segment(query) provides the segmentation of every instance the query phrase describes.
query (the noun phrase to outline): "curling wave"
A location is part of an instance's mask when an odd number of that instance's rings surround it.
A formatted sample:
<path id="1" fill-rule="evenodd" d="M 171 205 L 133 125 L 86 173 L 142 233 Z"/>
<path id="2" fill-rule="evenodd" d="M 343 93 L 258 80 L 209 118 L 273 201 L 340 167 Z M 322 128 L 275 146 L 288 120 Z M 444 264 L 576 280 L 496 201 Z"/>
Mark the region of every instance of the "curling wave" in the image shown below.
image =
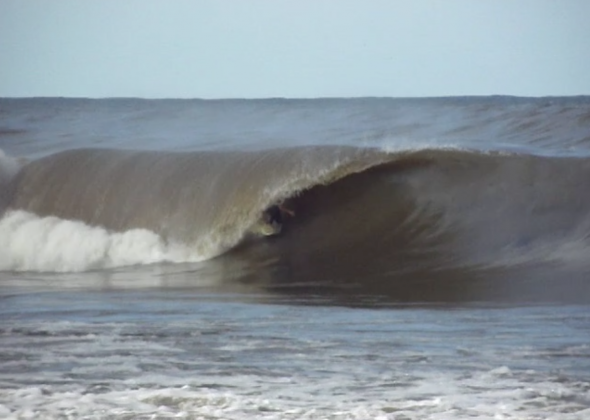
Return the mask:
<path id="1" fill-rule="evenodd" d="M 348 148 L 328 150 L 321 148 L 304 148 L 296 150 L 277 150 L 270 152 L 220 153 L 216 152 L 176 153 L 110 150 L 71 150 L 40 159 L 25 166 L 10 184 L 4 187 L 4 201 L 9 208 L 0 224 L 4 232 L 4 269 L 64 271 L 116 266 L 128 261 L 132 263 L 148 263 L 162 261 L 200 261 L 223 253 L 252 234 L 263 210 L 273 203 L 282 200 L 316 184 L 328 183 L 354 172 L 361 171 L 386 159 L 385 154 Z M 150 250 L 146 258 L 113 257 L 112 243 L 117 242 L 118 234 L 141 231 L 160 244 L 145 247 Z M 68 253 L 61 252 L 64 243 L 82 242 L 101 258 L 87 258 L 87 266 L 76 256 L 74 264 L 67 264 Z M 30 255 L 13 256 L 16 239 L 23 235 L 30 238 Z M 35 251 L 39 243 L 58 243 L 63 245 L 51 248 L 55 258 L 44 258 Z M 37 259 L 54 262 L 46 265 Z M 83 224 L 72 225 L 74 220 Z M 78 236 L 87 240 L 72 239 Z M 66 230 L 77 234 L 65 234 Z"/>
<path id="2" fill-rule="evenodd" d="M 436 149 L 387 152 L 372 148 L 325 146 L 242 152 L 193 152 L 179 153 L 88 149 L 67 151 L 32 162 L 24 167 L 4 190 L 8 208 L 0 223 L 3 253 L 1 268 L 15 270 L 66 271 L 165 261 L 198 261 L 225 254 L 226 261 L 240 261 L 255 265 L 258 277 L 264 265 L 267 274 L 284 282 L 305 280 L 333 282 L 399 284 L 390 279 L 405 277 L 417 282 L 438 277 L 473 278 L 496 271 L 534 269 L 546 274 L 549 267 L 584 273 L 588 262 L 590 159 Z M 252 231 L 265 208 L 281 200 L 296 213 L 276 238 L 258 238 Z"/>

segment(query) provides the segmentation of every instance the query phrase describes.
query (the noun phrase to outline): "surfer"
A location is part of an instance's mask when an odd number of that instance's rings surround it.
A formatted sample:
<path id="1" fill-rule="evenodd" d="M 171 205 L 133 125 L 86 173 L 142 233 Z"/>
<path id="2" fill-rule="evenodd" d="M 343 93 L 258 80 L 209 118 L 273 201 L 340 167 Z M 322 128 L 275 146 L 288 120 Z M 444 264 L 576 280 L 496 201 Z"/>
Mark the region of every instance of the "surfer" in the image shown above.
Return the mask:
<path id="1" fill-rule="evenodd" d="M 282 204 L 275 204 L 266 209 L 263 213 L 263 220 L 270 225 L 277 226 L 283 226 L 285 216 L 293 217 L 295 216 L 295 212 L 287 208 Z"/>
<path id="2" fill-rule="evenodd" d="M 268 236 L 274 236 L 279 234 L 282 230 L 284 222 L 286 217 L 294 217 L 296 212 L 286 207 L 281 203 L 279 204 L 273 204 L 263 211 L 259 219 L 250 229 L 251 232 L 257 235 Z"/>

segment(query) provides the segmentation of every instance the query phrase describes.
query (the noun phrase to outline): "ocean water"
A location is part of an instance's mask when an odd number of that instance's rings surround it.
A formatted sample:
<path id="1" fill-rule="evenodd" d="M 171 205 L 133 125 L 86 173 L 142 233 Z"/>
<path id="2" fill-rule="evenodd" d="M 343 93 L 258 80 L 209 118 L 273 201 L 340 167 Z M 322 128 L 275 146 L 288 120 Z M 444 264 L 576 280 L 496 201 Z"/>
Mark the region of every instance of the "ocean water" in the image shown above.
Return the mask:
<path id="1" fill-rule="evenodd" d="M 426 99 L 202 100 L 76 99 L 44 98 L 0 100 L 0 417 L 10 419 L 155 419 L 176 418 L 201 419 L 590 419 L 590 98 L 467 97 Z M 278 201 L 294 212 L 277 235 L 263 236 L 261 214 Z"/>

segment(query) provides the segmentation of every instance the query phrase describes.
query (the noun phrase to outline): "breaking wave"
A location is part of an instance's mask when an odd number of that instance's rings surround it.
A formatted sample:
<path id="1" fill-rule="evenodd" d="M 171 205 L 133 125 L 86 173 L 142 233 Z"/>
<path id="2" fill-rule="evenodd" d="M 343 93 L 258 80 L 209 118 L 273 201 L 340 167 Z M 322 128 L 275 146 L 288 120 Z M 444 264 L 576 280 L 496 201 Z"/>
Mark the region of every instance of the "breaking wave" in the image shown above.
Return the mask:
<path id="1" fill-rule="evenodd" d="M 198 261 L 220 255 L 249 236 L 265 208 L 316 184 L 328 183 L 354 172 L 364 170 L 386 156 L 373 152 L 341 149 L 333 155 L 319 148 L 260 153 L 189 153 L 135 152 L 112 150 L 77 150 L 60 153 L 34 162 L 26 166 L 5 191 L 5 200 L 10 206 L 0 224 L 4 251 L 3 269 L 65 271 L 164 261 Z M 132 249 L 133 257 L 121 251 Z"/>
<path id="2" fill-rule="evenodd" d="M 312 146 L 249 152 L 156 152 L 88 149 L 62 152 L 27 164 L 3 189 L 6 211 L 0 223 L 1 270 L 78 271 L 125 265 L 206 260 L 224 254 L 224 258 L 256 265 L 258 277 L 262 266 L 272 266 L 269 273 L 281 272 L 281 282 L 295 279 L 366 282 L 410 276 L 414 282 L 441 276 L 459 281 L 495 271 L 535 269 L 542 278 L 548 267 L 581 273 L 588 264 L 590 158 L 552 157 L 446 149 L 387 151 L 371 148 Z M 272 204 L 283 201 L 297 216 L 286 221 L 282 234 L 270 238 L 258 237 L 255 229 L 262 212 Z"/>

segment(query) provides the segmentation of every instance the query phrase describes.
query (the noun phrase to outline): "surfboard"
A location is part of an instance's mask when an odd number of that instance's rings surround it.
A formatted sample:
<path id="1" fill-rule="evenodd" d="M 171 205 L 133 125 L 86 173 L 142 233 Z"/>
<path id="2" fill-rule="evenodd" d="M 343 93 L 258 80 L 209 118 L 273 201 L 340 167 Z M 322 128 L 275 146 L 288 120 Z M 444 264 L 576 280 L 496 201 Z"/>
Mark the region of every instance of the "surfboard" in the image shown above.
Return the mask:
<path id="1" fill-rule="evenodd" d="M 272 224 L 265 223 L 262 227 L 260 231 L 264 236 L 270 236 L 275 235 L 280 233 L 282 229 L 282 225 L 276 224 Z"/>
<path id="2" fill-rule="evenodd" d="M 272 236 L 276 235 L 280 233 L 282 229 L 282 225 L 277 223 L 269 223 L 262 220 L 257 221 L 250 229 L 253 234 L 263 236 Z"/>

